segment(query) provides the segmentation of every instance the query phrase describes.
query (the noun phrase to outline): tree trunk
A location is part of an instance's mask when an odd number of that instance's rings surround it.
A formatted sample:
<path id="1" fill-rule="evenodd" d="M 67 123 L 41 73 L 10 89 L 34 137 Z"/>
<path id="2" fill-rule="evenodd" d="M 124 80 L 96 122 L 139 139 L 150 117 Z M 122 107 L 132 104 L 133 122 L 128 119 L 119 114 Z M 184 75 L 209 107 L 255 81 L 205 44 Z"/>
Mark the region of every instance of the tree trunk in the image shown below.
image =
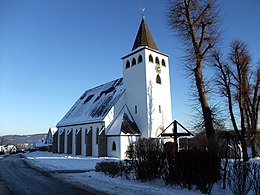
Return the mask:
<path id="1" fill-rule="evenodd" d="M 240 92 L 238 102 L 239 100 L 238 104 L 239 103 L 240 114 L 241 132 L 240 137 L 240 141 L 242 148 L 243 157 L 243 161 L 246 162 L 249 160 L 247 149 L 246 138 L 246 134 L 245 117 L 245 112 L 244 114 L 245 108 L 243 104 L 242 99 L 241 90 L 238 92 Z"/>
<path id="2" fill-rule="evenodd" d="M 247 145 L 246 144 L 245 139 L 242 139 L 240 140 L 242 149 L 243 157 L 243 161 L 246 162 L 249 160 L 247 149 Z"/>
<path id="3" fill-rule="evenodd" d="M 203 80 L 202 71 L 202 61 L 198 61 L 197 64 L 196 68 L 194 70 L 194 74 L 196 82 L 196 84 L 199 96 L 199 99 L 201 106 L 203 114 L 205 128 L 208 141 L 207 146 L 208 144 L 208 149 L 211 151 L 215 151 L 216 149 L 215 136 L 215 132 L 213 126 L 212 112 L 208 105 L 208 102 L 206 97 L 205 88 Z"/>
<path id="4" fill-rule="evenodd" d="M 258 152 L 256 144 L 256 134 L 251 135 L 252 137 L 250 139 L 251 150 L 252 154 L 252 158 L 254 158 L 258 156 Z"/>
<path id="5" fill-rule="evenodd" d="M 256 139 L 257 131 L 258 121 L 259 103 L 260 99 L 258 94 L 260 93 L 255 92 L 253 100 L 253 105 L 251 111 L 251 121 L 250 138 L 250 142 L 252 153 L 252 158 L 254 158 L 258 156 L 258 150 L 256 144 Z M 257 82 L 259 82 L 258 80 Z M 257 85 L 259 85 L 258 83 Z"/>

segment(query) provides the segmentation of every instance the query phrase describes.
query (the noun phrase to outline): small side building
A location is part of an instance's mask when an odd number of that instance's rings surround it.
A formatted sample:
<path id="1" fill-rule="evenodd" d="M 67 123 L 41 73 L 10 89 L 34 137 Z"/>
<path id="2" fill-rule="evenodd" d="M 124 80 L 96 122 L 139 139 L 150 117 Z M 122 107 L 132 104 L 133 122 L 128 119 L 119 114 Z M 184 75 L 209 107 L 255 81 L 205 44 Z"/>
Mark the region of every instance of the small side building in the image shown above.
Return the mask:
<path id="1" fill-rule="evenodd" d="M 57 130 L 57 128 L 55 127 L 51 127 L 53 128 L 49 128 L 47 135 L 36 143 L 35 146 L 38 149 L 44 151 L 53 151 L 53 144 L 56 144 L 54 143 L 53 143 L 53 139 L 54 135 Z"/>

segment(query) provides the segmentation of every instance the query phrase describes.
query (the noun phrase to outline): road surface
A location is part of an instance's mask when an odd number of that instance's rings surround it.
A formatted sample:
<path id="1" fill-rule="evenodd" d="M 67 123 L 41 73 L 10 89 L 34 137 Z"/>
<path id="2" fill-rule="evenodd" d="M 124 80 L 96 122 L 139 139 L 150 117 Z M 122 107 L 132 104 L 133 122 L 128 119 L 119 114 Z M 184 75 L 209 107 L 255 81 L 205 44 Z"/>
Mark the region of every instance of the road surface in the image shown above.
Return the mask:
<path id="1" fill-rule="evenodd" d="M 74 186 L 70 184 L 56 179 L 52 177 L 48 173 L 33 169 L 26 163 L 24 161 L 21 157 L 21 155 L 12 155 L 8 157 L 0 160 L 0 195 L 7 195 L 11 194 L 18 195 L 60 195 L 58 194 L 66 195 L 71 195 L 75 194 L 79 195 L 84 194 L 101 194 L 101 192 L 98 192 L 90 188 L 88 189 L 81 189 Z"/>

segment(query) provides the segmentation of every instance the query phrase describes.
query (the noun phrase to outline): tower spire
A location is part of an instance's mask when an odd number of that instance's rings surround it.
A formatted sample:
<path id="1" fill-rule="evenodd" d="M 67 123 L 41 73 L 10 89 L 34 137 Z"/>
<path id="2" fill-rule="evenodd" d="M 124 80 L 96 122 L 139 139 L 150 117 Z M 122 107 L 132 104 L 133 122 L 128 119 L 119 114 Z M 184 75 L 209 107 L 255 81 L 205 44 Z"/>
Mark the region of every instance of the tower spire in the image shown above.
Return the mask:
<path id="1" fill-rule="evenodd" d="M 142 18 L 137 35 L 135 39 L 134 45 L 133 46 L 132 51 L 141 46 L 147 46 L 152 49 L 158 50 L 158 49 L 155 43 L 148 27 L 145 21 L 144 12 L 145 8 L 140 8 L 140 10 L 142 14 Z"/>

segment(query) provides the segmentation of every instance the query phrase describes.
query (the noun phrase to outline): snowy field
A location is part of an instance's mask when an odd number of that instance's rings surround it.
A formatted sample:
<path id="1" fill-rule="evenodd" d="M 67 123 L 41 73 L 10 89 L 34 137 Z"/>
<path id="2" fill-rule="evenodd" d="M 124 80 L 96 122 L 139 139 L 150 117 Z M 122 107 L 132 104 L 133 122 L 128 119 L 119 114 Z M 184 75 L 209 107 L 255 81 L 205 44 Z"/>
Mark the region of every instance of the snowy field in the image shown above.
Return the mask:
<path id="1" fill-rule="evenodd" d="M 27 162 L 34 166 L 53 173 L 53 176 L 66 181 L 74 184 L 83 188 L 89 186 L 98 190 L 111 194 L 128 194 L 132 195 L 141 194 L 157 195 L 162 194 L 191 195 L 202 194 L 198 191 L 194 190 L 190 191 L 186 189 L 182 189 L 179 187 L 168 186 L 164 186 L 163 182 L 158 181 L 142 183 L 137 181 L 129 180 L 120 177 L 112 178 L 102 173 L 94 171 L 96 163 L 106 160 L 118 160 L 114 158 L 99 158 L 79 156 L 72 156 L 65 154 L 55 154 L 48 152 L 42 152 L 38 151 L 36 152 L 28 153 L 24 154 Z M 228 190 L 221 190 L 221 184 L 216 184 L 212 190 L 212 194 L 221 194 L 226 195 L 233 194 Z M 254 160 L 260 162 L 260 158 Z"/>

